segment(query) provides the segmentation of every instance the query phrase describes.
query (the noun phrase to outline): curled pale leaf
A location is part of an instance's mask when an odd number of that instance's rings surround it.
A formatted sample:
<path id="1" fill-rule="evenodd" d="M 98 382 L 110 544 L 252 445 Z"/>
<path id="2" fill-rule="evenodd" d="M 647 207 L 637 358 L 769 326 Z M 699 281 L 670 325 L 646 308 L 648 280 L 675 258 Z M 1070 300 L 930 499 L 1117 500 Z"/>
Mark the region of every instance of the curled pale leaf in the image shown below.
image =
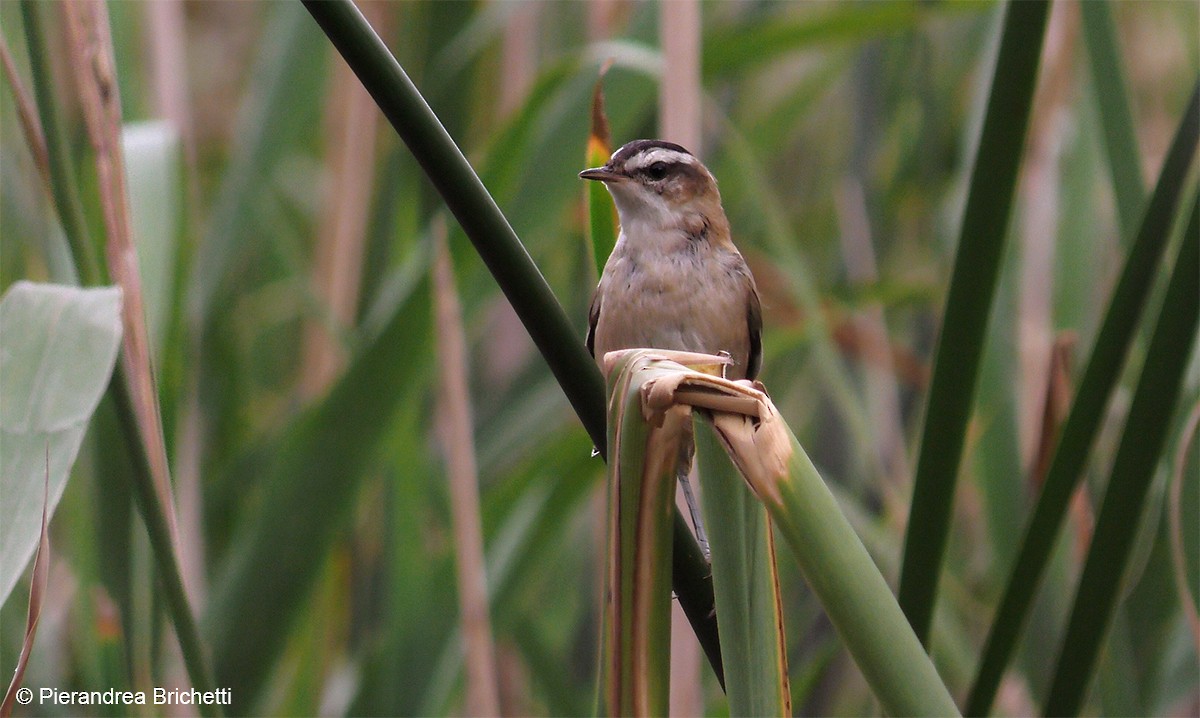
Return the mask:
<path id="1" fill-rule="evenodd" d="M 609 353 L 605 358 L 606 367 L 611 368 L 632 352 L 639 352 L 639 359 L 654 363 L 655 368 L 668 370 L 641 385 L 643 416 L 653 425 L 659 425 L 663 413 L 672 407 L 685 405 L 709 411 L 721 441 L 753 491 L 762 499 L 779 503 L 781 499 L 779 484 L 788 478 L 788 467 L 793 451 L 786 424 L 760 383 L 728 380 L 718 375 L 728 362 L 727 357 L 686 352 L 637 349 Z"/>
<path id="2" fill-rule="evenodd" d="M 629 348 L 606 353 L 603 359 L 604 376 L 610 375 L 616 367 L 628 358 L 631 363 L 639 359 L 648 362 L 659 360 L 673 362 L 679 365 L 681 369 L 688 369 L 712 375 L 721 375 L 722 367 L 732 364 L 732 360 L 728 355 L 722 356 L 692 352 L 645 348 Z M 638 358 L 632 357 L 638 353 Z"/>
<path id="3" fill-rule="evenodd" d="M 760 499 L 778 504 L 782 503 L 780 485 L 789 478 L 789 464 L 794 452 L 787 428 L 771 400 L 767 397 L 760 407 L 759 420 L 754 420 L 745 415 L 725 412 L 713 412 L 712 418 L 717 434 L 750 487 Z"/>
<path id="4" fill-rule="evenodd" d="M 52 517 L 62 495 L 91 417 L 109 383 L 121 336 L 120 313 L 123 292 L 116 287 L 87 289 L 18 281 L 0 299 L 0 440 L 0 506 L 0 605 L 6 600 L 36 550 L 43 504 L 43 482 L 47 462 L 49 467 L 48 509 Z M 48 462 L 43 461 L 47 443 L 50 449 Z"/>

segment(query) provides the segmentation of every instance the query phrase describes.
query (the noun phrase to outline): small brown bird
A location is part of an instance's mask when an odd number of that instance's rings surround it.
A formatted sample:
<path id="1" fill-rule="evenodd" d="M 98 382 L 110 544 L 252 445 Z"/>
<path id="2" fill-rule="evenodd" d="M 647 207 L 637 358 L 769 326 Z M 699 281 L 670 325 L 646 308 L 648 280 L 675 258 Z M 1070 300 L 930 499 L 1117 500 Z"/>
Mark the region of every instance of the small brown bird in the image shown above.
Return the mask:
<path id="1" fill-rule="evenodd" d="M 617 207 L 621 231 L 595 291 L 589 313 L 588 349 L 599 362 L 605 353 L 619 349 L 643 347 L 709 353 L 728 352 L 733 360 L 728 377 L 755 379 L 761 364 L 761 307 L 752 274 L 732 240 L 715 178 L 696 157 L 679 145 L 659 140 L 636 140 L 618 149 L 605 166 L 582 171 L 580 177 L 604 182 Z"/>
<path id="2" fill-rule="evenodd" d="M 603 167 L 584 170 L 579 177 L 604 182 L 617 206 L 621 234 L 605 266 L 590 307 L 587 347 L 599 364 L 608 351 L 642 347 L 718 354 L 726 351 L 734 361 L 725 374 L 732 379 L 755 379 L 761 366 L 761 307 L 753 276 L 733 242 L 715 178 L 707 168 L 684 147 L 660 140 L 635 140 L 618 149 Z M 698 537 L 707 555 L 707 544 L 688 479 L 693 445 L 685 440 L 678 475 L 684 489 Z"/>

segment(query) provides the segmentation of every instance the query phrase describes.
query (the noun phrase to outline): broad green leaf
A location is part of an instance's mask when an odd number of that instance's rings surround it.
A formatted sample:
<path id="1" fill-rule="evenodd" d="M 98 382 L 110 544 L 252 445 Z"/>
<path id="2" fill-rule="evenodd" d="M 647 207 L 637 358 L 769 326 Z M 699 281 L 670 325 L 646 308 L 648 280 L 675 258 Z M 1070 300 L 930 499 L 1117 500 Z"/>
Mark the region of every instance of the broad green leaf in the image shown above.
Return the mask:
<path id="1" fill-rule="evenodd" d="M 38 543 L 46 475 L 49 470 L 49 515 L 60 499 L 90 419 L 108 385 L 115 362 L 121 334 L 120 314 L 121 291 L 114 287 L 84 289 L 19 281 L 0 300 L 0 443 L 0 493 L 5 501 L 0 517 L 0 606 L 7 598 Z"/>
<path id="2" fill-rule="evenodd" d="M 697 418 L 695 424 L 696 463 L 700 479 L 700 494 L 712 555 L 712 570 L 730 716 L 791 716 L 786 643 L 775 548 L 770 520 L 765 509 L 749 490 L 713 435 Z"/>
<path id="3" fill-rule="evenodd" d="M 668 707 L 670 672 L 672 520 L 676 482 L 676 464 L 691 414 L 678 408 L 651 418 L 644 413 L 642 389 L 646 381 L 663 372 L 635 353 L 612 368 L 609 383 L 609 439 L 613 454 L 608 464 L 608 506 L 604 612 L 602 622 L 600 686 L 602 713 L 609 715 L 666 715 Z"/>

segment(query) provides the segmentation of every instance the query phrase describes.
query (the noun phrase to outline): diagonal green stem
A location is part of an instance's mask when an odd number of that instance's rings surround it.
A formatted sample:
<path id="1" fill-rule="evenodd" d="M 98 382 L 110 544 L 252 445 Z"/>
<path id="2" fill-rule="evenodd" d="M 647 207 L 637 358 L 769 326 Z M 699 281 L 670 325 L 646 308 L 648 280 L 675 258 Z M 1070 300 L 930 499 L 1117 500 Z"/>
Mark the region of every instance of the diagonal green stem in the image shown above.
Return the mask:
<path id="1" fill-rule="evenodd" d="M 1106 0 L 1091 0 L 1080 4 L 1081 17 L 1090 63 L 1091 75 L 1106 146 L 1122 239 L 1131 238 L 1136 230 L 1145 196 L 1141 167 L 1126 86 L 1125 74 L 1120 61 L 1110 3 Z"/>
<path id="2" fill-rule="evenodd" d="M 417 160 L 481 256 L 546 361 L 602 457 L 607 453 L 604 381 L 545 280 L 469 163 L 400 65 L 350 0 L 304 0 L 304 5 L 363 84 Z M 674 536 L 673 587 L 711 662 L 720 653 L 711 649 L 717 645 L 711 578 L 703 573 L 704 558 L 676 510 Z M 720 662 L 713 663 L 714 670 L 721 675 Z"/>
<path id="3" fill-rule="evenodd" d="M 159 497 L 155 488 L 148 455 L 141 440 L 121 362 L 117 362 L 109 388 L 126 442 L 130 450 L 130 459 L 134 474 L 131 483 L 134 498 L 146 527 L 167 610 L 172 619 L 186 668 L 193 688 L 203 693 L 215 691 L 216 686 L 198 626 L 185 592 L 180 568 L 166 517 L 159 502 Z M 201 714 L 208 717 L 224 715 L 220 705 L 200 703 L 197 708 Z"/>
<path id="4" fill-rule="evenodd" d="M 773 534 L 767 511 L 748 488 L 711 430 L 697 416 L 693 430 L 705 525 L 709 528 L 714 586 L 723 637 L 722 649 L 729 660 L 724 662 L 729 674 L 727 692 L 730 716 L 778 716 L 791 714 L 786 640 Z"/>
<path id="5" fill-rule="evenodd" d="M 975 391 L 988 317 L 999 275 L 1005 239 L 1034 88 L 1049 4 L 1041 1 L 1011 1 L 1006 7 L 1000 48 L 972 175 L 933 373 L 907 529 L 898 600 L 919 638 L 927 645 L 948 529 L 957 475 Z"/>
<path id="6" fill-rule="evenodd" d="M 1076 487 L 1135 332 L 1136 325 L 1152 285 L 1154 271 L 1165 248 L 1178 201 L 1200 137 L 1200 88 L 1198 84 L 1168 154 L 1094 345 L 1035 508 L 991 628 L 967 706 L 967 714 L 984 715 L 989 710 L 1051 552 L 1071 496 Z"/>
<path id="7" fill-rule="evenodd" d="M 754 450 L 772 469 L 762 469 L 756 477 L 744 475 L 769 513 L 773 526 L 790 546 L 804 577 L 888 716 L 958 716 L 958 710 L 938 672 L 899 607 L 887 583 L 826 484 L 790 429 L 786 429 L 786 435 L 754 440 Z M 723 432 L 716 420 L 696 430 Z M 761 428 L 745 430 L 745 434 L 773 433 Z M 738 450 L 733 448 L 728 456 L 716 453 L 717 458 L 736 458 Z M 791 449 L 781 448 L 785 440 Z"/>
<path id="8" fill-rule="evenodd" d="M 605 451 L 604 392 L 603 381 L 550 288 L 486 188 L 414 84 L 356 8 L 347 0 L 324 2 L 305 0 L 305 5 L 402 138 L 483 259 L 555 375 L 599 450 Z"/>
<path id="9" fill-rule="evenodd" d="M 1071 616 L 1045 709 L 1046 716 L 1075 715 L 1079 712 L 1098 654 L 1108 632 L 1121 587 L 1121 581 L 1140 526 L 1146 496 L 1167 437 L 1174 408 L 1196 338 L 1200 304 L 1200 194 L 1194 201 L 1191 215 L 1150 343 L 1114 462 L 1108 487 L 1094 528 L 1093 539 L 1075 597 Z"/>

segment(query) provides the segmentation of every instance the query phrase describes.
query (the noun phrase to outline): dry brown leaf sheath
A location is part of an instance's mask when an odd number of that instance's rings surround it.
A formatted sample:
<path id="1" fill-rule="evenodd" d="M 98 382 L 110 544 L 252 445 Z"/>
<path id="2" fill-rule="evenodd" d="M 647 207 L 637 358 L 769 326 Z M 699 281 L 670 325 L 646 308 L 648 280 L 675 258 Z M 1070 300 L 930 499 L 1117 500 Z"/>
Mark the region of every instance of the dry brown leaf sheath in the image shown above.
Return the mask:
<path id="1" fill-rule="evenodd" d="M 760 499 L 780 503 L 779 483 L 789 475 L 787 469 L 793 450 L 787 428 L 774 404 L 758 382 L 728 380 L 718 375 L 729 361 L 727 357 L 676 351 L 634 349 L 609 353 L 605 358 L 606 368 L 611 369 L 629 351 L 644 352 L 653 357 L 678 364 L 680 372 L 648 381 L 642 386 L 644 415 L 653 426 L 659 424 L 664 413 L 673 406 L 686 405 L 709 412 L 720 439 L 750 487 Z"/>
<path id="2" fill-rule="evenodd" d="M 46 468 L 39 544 L 34 559 L 28 602 L 27 623 L 21 650 L 13 676 L 0 707 L 0 716 L 7 718 L 12 715 L 16 698 L 32 651 L 48 581 L 49 552 L 50 548 L 47 528 L 48 522 L 49 460 L 49 447 L 47 443 L 46 454 Z"/>

